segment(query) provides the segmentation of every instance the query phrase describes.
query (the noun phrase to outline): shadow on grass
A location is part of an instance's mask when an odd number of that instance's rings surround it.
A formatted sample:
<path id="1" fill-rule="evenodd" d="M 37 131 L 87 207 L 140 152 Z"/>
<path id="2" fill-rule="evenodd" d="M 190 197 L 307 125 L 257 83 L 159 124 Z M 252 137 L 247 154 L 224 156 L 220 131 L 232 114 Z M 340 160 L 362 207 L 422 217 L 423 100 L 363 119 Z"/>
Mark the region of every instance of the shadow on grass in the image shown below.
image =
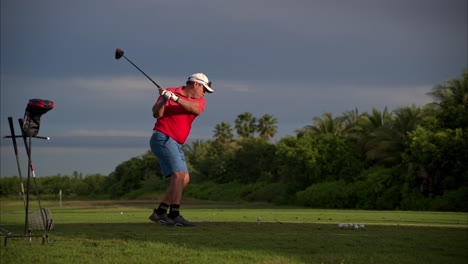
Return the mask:
<path id="1" fill-rule="evenodd" d="M 105 248 L 112 245 L 137 244 L 142 246 L 146 245 L 153 250 L 159 251 L 166 246 L 177 251 L 204 252 L 208 254 L 217 254 L 235 259 L 249 255 L 255 260 L 257 256 L 261 259 L 267 256 L 280 259 L 282 264 L 284 259 L 307 264 L 308 255 L 321 251 L 315 239 L 311 239 L 317 231 L 321 231 L 322 226 L 307 224 L 253 223 L 225 223 L 205 222 L 197 223 L 197 227 L 170 227 L 152 223 L 117 223 L 57 224 L 55 230 L 49 232 L 50 239 L 55 240 L 53 248 L 72 243 L 89 248 Z M 7 226 L 9 230 L 20 233 L 22 228 L 18 225 Z M 15 242 L 8 242 L 11 248 Z M 34 234 L 41 234 L 37 230 Z M 38 240 L 34 244 L 39 244 Z M 227 263 L 222 261 L 218 263 Z"/>
<path id="2" fill-rule="evenodd" d="M 345 259 L 350 262 L 362 262 L 370 258 L 376 263 L 459 263 L 467 259 L 468 255 L 464 250 L 468 245 L 465 228 L 441 228 L 372 226 L 365 230 L 341 230 L 336 225 L 326 224 L 268 223 L 211 222 L 197 223 L 197 227 L 168 227 L 152 223 L 58 224 L 55 230 L 49 233 L 51 238 L 57 240 L 57 246 L 70 240 L 79 241 L 88 245 L 97 246 L 101 243 L 107 245 L 140 242 L 151 244 L 169 245 L 173 249 L 179 250 L 190 249 L 195 252 L 224 252 L 226 257 L 231 251 L 234 256 L 245 254 L 259 254 L 263 256 L 276 256 L 282 259 L 288 259 L 297 262 L 310 263 L 311 259 L 335 263 Z M 14 225 L 15 229 L 20 226 Z"/>
<path id="3" fill-rule="evenodd" d="M 143 248 L 137 254 L 145 254 L 151 250 L 155 254 L 171 252 L 191 252 L 188 258 L 196 258 L 204 254 L 213 260 L 213 254 L 225 258 L 242 259 L 237 262 L 223 260 L 217 263 L 244 263 L 261 260 L 260 263 L 339 263 L 346 260 L 347 263 L 466 263 L 468 243 L 467 228 L 449 228 L 402 226 L 367 226 L 367 230 L 342 230 L 335 224 L 288 223 L 270 222 L 263 223 L 227 222 L 198 222 L 196 227 L 169 227 L 149 222 L 150 223 L 89 223 L 57 224 L 55 230 L 49 232 L 49 237 L 55 241 L 54 247 L 63 247 L 70 251 L 78 247 L 80 251 L 97 254 L 106 254 L 110 248 L 116 248 L 116 255 L 128 246 Z M 22 233 L 22 225 L 9 225 L 7 230 Z"/>
<path id="4" fill-rule="evenodd" d="M 59 226 L 61 235 L 73 234 L 97 240 L 106 239 L 114 239 L 140 241 L 167 244 L 182 248 L 190 248 L 199 251 L 207 249 L 226 252 L 233 251 L 245 252 L 250 251 L 261 252 L 267 255 L 276 255 L 300 261 L 306 261 L 308 255 L 320 251 L 317 247 L 317 242 L 312 239 L 322 227 L 316 225 L 306 224 L 301 225 L 295 224 L 264 223 L 260 224 L 254 223 L 224 223 L 207 222 L 197 223 L 197 227 L 168 227 L 153 223 L 129 224 L 99 224 L 63 225 Z"/>

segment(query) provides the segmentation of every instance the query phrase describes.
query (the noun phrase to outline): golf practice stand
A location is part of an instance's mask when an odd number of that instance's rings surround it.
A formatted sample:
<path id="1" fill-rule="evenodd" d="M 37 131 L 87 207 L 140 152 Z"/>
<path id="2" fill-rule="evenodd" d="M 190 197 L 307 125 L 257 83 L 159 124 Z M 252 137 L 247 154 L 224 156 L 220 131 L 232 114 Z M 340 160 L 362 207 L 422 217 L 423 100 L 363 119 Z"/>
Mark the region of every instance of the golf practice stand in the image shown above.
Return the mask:
<path id="1" fill-rule="evenodd" d="M 2 228 L 0 228 L 0 236 L 4 236 L 4 246 L 6 246 L 8 238 L 29 238 L 29 242 L 31 245 L 33 237 L 42 238 L 42 243 L 44 246 L 45 241 L 49 242 L 48 231 L 54 229 L 54 222 L 50 210 L 42 207 L 35 173 L 32 161 L 31 149 L 32 147 L 32 138 L 50 140 L 50 138 L 37 136 L 39 131 L 41 115 L 49 111 L 54 107 L 54 103 L 48 100 L 34 99 L 30 99 L 25 112 L 24 119 L 18 119 L 21 130 L 21 135 L 16 135 L 15 132 L 12 117 L 8 117 L 11 135 L 3 137 L 12 139 L 18 171 L 22 196 L 25 210 L 25 215 L 24 234 L 19 235 Z M 16 138 L 23 138 L 24 143 L 28 159 L 28 172 L 26 188 L 24 188 Z M 30 216 L 29 215 L 30 185 L 32 175 L 35 193 L 39 206 L 39 210 L 35 212 Z M 31 231 L 42 230 L 46 232 L 41 235 L 33 235 Z"/>

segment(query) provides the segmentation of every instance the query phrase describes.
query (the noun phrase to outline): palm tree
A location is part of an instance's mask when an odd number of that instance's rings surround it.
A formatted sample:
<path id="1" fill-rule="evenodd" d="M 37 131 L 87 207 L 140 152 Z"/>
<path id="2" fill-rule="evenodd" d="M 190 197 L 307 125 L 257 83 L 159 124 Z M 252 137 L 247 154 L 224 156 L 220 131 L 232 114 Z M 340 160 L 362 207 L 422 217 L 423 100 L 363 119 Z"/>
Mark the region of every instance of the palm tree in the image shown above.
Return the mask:
<path id="1" fill-rule="evenodd" d="M 438 116 L 444 123 L 446 127 L 454 129 L 455 128 L 468 128 L 468 115 L 466 114 L 468 111 L 468 69 L 465 69 L 461 78 L 454 78 L 445 82 L 446 85 L 436 85 L 429 94 L 439 103 L 434 103 L 442 108 L 441 114 Z"/>
<path id="2" fill-rule="evenodd" d="M 326 112 L 322 114 L 322 118 L 318 117 L 313 117 L 313 124 L 306 126 L 301 130 L 297 132 L 298 136 L 301 136 L 305 134 L 324 134 L 341 135 L 343 131 L 343 117 L 333 118 L 331 113 Z"/>
<path id="3" fill-rule="evenodd" d="M 352 126 L 360 119 L 361 115 L 359 114 L 359 110 L 356 108 L 352 109 L 354 110 L 350 110 L 343 113 L 343 123 L 345 127 L 349 127 Z"/>
<path id="4" fill-rule="evenodd" d="M 374 131 L 370 133 L 371 138 L 367 143 L 367 159 L 374 161 L 379 164 L 388 165 L 392 165 L 399 162 L 401 158 L 401 154 L 404 150 L 405 146 L 409 140 L 408 136 L 408 132 L 414 131 L 422 121 L 423 112 L 420 107 L 412 106 L 398 109 L 394 111 L 395 116 L 392 120 L 387 119 L 381 123 L 382 125 L 374 129 Z M 378 123 L 373 123 L 371 124 L 375 125 Z"/>
<path id="5" fill-rule="evenodd" d="M 468 108 L 468 69 L 465 69 L 462 74 L 462 78 L 454 78 L 445 82 L 448 85 L 436 85 L 428 94 L 434 97 L 434 98 L 442 103 L 447 103 L 455 105 L 463 105 Z"/>
<path id="6" fill-rule="evenodd" d="M 382 112 L 375 108 L 372 109 L 372 115 L 366 115 L 367 123 L 367 129 L 368 131 L 372 131 L 383 126 L 387 123 L 393 119 L 392 114 L 388 110 L 386 106 L 383 111 L 384 112 Z"/>
<path id="7" fill-rule="evenodd" d="M 215 141 L 220 142 L 224 144 L 231 142 L 233 138 L 233 134 L 232 129 L 230 124 L 225 122 L 221 122 L 221 123 L 216 125 L 214 131 L 213 130 L 214 134 Z"/>
<path id="8" fill-rule="evenodd" d="M 355 147 L 357 152 L 364 158 L 366 155 L 368 142 L 373 138 L 372 134 L 386 123 L 390 121 L 392 117 L 386 107 L 382 112 L 374 107 L 371 114 L 366 112 L 359 114 L 358 110 L 354 109 L 343 113 L 343 135 L 355 143 Z"/>
<path id="9" fill-rule="evenodd" d="M 256 129 L 256 118 L 252 116 L 252 114 L 248 112 L 244 112 L 246 113 L 240 114 L 238 115 L 236 120 L 235 121 L 235 126 L 238 136 L 246 138 L 250 137 L 255 133 Z"/>
<path id="10" fill-rule="evenodd" d="M 365 130 L 365 128 L 367 124 L 367 119 L 368 115 L 367 113 L 359 114 L 359 112 L 357 108 L 354 109 L 349 111 L 344 112 L 342 117 L 343 135 L 355 141 L 358 141 L 362 136 Z"/>
<path id="11" fill-rule="evenodd" d="M 264 114 L 258 121 L 257 128 L 256 128 L 259 133 L 260 137 L 264 138 L 265 140 L 269 141 L 269 139 L 277 135 L 277 128 L 276 124 L 278 123 L 277 119 L 272 116 L 268 114 Z"/>

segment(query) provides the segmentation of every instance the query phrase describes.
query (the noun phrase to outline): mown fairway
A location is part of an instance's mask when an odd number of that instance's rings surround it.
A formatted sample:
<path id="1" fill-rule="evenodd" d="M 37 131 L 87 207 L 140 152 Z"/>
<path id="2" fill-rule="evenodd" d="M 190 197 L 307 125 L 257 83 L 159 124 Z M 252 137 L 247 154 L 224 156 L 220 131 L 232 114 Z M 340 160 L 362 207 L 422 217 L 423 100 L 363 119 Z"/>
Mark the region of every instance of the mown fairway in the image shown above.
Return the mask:
<path id="1" fill-rule="evenodd" d="M 140 202 L 76 202 L 64 203 L 60 208 L 57 202 L 44 202 L 43 206 L 51 209 L 56 225 L 55 230 L 49 232 L 50 242 L 41 246 L 41 239 L 35 238 L 31 246 L 27 239 L 9 239 L 6 247 L 1 243 L 0 259 L 2 263 L 419 263 L 468 263 L 468 214 L 462 213 L 338 210 L 323 210 L 274 207 L 260 204 L 196 202 L 184 206 L 183 213 L 186 218 L 198 222 L 195 228 L 167 227 L 152 223 L 147 218 L 154 204 L 146 201 Z M 20 201 L 1 201 L 1 227 L 19 234 L 23 232 L 24 212 Z M 339 223 L 366 224 L 366 230 L 339 229 Z M 257 223 L 257 217 L 261 217 L 263 222 Z M 32 201 L 34 211 L 38 206 Z"/>

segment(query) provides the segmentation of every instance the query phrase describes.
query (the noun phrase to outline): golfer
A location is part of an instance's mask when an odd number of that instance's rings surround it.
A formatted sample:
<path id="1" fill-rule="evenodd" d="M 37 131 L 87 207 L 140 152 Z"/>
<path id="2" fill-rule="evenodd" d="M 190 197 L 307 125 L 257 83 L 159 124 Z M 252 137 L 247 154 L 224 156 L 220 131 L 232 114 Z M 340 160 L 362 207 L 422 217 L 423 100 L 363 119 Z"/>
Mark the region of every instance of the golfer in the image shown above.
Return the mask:
<path id="1" fill-rule="evenodd" d="M 153 117 L 157 119 L 150 142 L 151 150 L 158 158 L 164 177 L 170 177 L 170 184 L 163 199 L 158 208 L 154 209 L 153 213 L 148 219 L 164 225 L 187 226 L 195 226 L 192 222 L 185 220 L 179 212 L 183 191 L 189 182 L 189 173 L 182 148 L 190 132 L 191 125 L 195 118 L 203 112 L 206 104 L 204 97 L 206 93 L 212 93 L 211 83 L 203 73 L 196 73 L 188 77 L 186 85 L 176 88 L 159 89 L 159 98 L 152 107 Z"/>

